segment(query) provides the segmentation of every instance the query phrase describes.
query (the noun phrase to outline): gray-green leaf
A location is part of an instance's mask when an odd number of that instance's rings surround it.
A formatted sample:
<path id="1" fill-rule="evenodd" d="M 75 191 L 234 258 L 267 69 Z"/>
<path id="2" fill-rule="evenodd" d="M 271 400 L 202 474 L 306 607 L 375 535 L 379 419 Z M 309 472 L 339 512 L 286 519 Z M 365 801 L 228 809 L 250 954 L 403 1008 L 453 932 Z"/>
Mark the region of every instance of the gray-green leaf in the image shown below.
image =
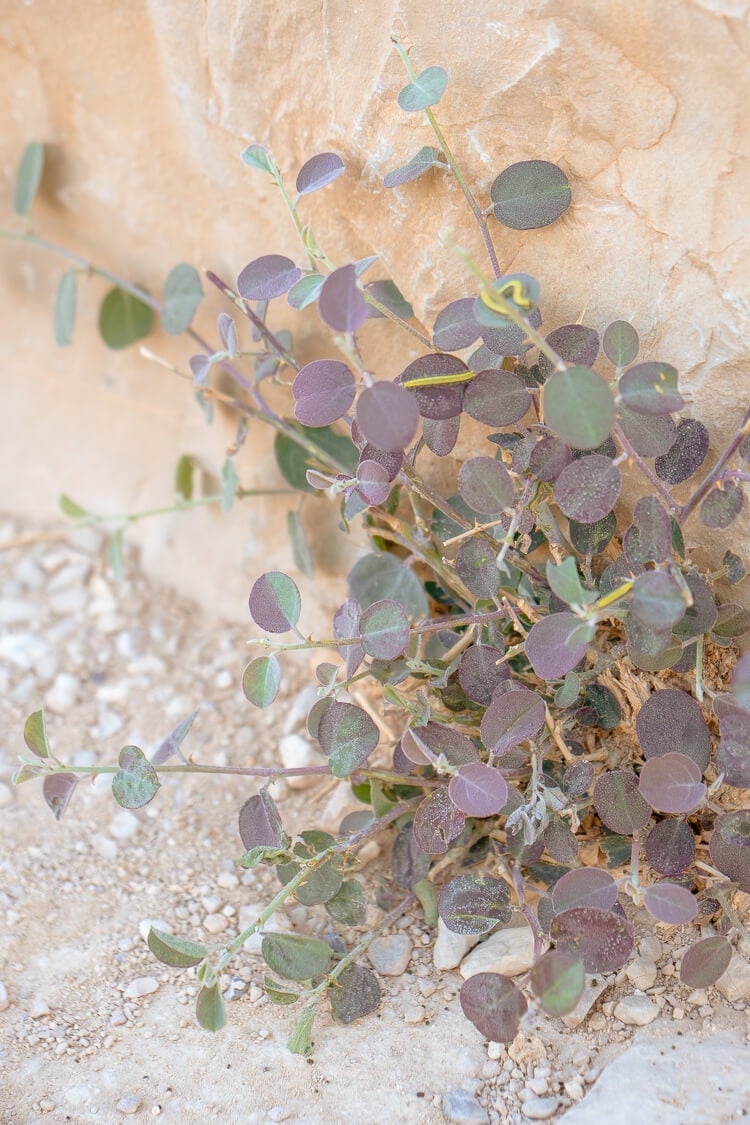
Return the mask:
<path id="1" fill-rule="evenodd" d="M 56 343 L 60 346 L 68 346 L 71 342 L 76 313 L 76 271 L 70 268 L 62 276 L 56 294 L 54 316 L 54 331 Z"/>
<path id="2" fill-rule="evenodd" d="M 113 779 L 112 792 L 115 799 L 121 807 L 131 809 L 142 807 L 151 801 L 160 787 L 158 776 L 152 765 L 138 747 L 131 745 L 123 748 L 120 752 L 118 760 L 119 768 Z"/>
<path id="3" fill-rule="evenodd" d="M 26 146 L 21 159 L 17 175 L 14 202 L 15 213 L 25 217 L 29 212 L 39 187 L 42 175 L 44 163 L 44 146 L 39 142 L 31 142 Z"/>
<path id="4" fill-rule="evenodd" d="M 162 313 L 162 321 L 165 331 L 171 334 L 180 334 L 189 327 L 197 307 L 204 295 L 198 271 L 191 265 L 182 262 L 171 270 L 166 280 L 164 293 L 165 301 Z"/>

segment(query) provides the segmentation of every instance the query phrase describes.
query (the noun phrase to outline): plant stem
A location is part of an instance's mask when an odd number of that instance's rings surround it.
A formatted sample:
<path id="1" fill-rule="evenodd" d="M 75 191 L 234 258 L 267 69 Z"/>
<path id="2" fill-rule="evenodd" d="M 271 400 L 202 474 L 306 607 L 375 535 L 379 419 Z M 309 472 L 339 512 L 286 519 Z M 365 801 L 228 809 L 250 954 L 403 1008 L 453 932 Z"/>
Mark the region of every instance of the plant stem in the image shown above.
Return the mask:
<path id="1" fill-rule="evenodd" d="M 300 365 L 293 355 L 283 346 L 276 336 L 265 324 L 250 306 L 248 301 L 240 296 L 211 270 L 206 270 L 206 278 L 215 286 L 241 311 L 246 315 L 267 342 L 285 363 L 296 371 L 300 370 Z"/>
<path id="2" fill-rule="evenodd" d="M 250 924 L 226 946 L 215 967 L 216 974 L 221 973 L 236 952 L 242 948 L 246 940 L 259 930 L 272 915 L 294 892 L 305 880 L 311 872 L 316 869 L 330 856 L 347 852 L 357 847 L 369 837 L 378 833 L 399 817 L 413 808 L 422 797 L 399 803 L 382 816 L 361 829 L 347 840 L 330 846 L 311 859 L 302 863 L 300 871 L 286 884 L 260 913 L 256 921 Z"/>
<path id="3" fill-rule="evenodd" d="M 160 315 L 164 312 L 164 305 L 144 289 L 95 264 L 71 250 L 29 231 L 17 232 L 0 228 L 0 237 L 21 241 L 42 248 L 71 262 L 83 271 L 91 275 L 97 276 L 112 283 L 118 288 L 128 293 Z M 220 364 L 244 389 L 252 391 L 252 385 L 242 373 L 228 360 L 221 360 Z M 213 355 L 213 350 L 206 340 L 193 329 L 188 327 L 186 334 L 191 337 L 206 354 Z"/>
<path id="4" fill-rule="evenodd" d="M 496 280 L 501 273 L 496 254 L 483 212 L 477 203 L 456 161 L 438 124 L 431 108 L 425 108 L 425 114 L 455 178 L 466 199 L 479 226 Z M 410 80 L 414 83 L 416 76 L 407 52 L 396 35 L 392 35 L 391 39 L 404 65 Z"/>
<path id="5" fill-rule="evenodd" d="M 737 432 L 727 448 L 711 471 L 707 475 L 692 495 L 679 511 L 678 519 L 681 525 L 686 521 L 707 493 L 721 477 L 725 466 L 736 451 L 743 439 L 750 431 L 750 408 L 748 408 Z"/>
<path id="6" fill-rule="evenodd" d="M 382 314 L 383 316 L 397 324 L 406 331 L 421 342 L 426 347 L 435 352 L 440 352 L 440 349 L 434 346 L 429 338 L 416 329 L 400 316 L 389 309 L 365 289 L 362 295 L 367 303 Z"/>
<path id="7" fill-rule="evenodd" d="M 615 424 L 611 431 L 622 447 L 628 458 L 636 464 L 641 472 L 656 490 L 663 499 L 670 514 L 678 512 L 678 507 L 671 493 L 664 483 L 660 480 L 631 445 L 619 424 Z M 681 523 L 681 512 L 678 518 Z"/>

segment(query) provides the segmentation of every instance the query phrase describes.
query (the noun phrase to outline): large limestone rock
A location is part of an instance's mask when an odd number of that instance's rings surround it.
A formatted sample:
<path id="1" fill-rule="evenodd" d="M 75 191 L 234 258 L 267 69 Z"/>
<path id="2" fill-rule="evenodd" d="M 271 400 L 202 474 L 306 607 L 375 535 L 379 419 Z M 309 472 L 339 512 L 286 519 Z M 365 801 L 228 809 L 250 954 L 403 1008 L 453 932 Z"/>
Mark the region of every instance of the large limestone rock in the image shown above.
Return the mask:
<path id="1" fill-rule="evenodd" d="M 445 226 L 479 259 L 483 247 L 458 187 L 436 173 L 388 193 L 381 176 L 433 140 L 422 114 L 403 115 L 394 102 L 405 76 L 388 38 L 394 27 L 412 44 L 416 68 L 441 62 L 452 78 L 437 115 L 482 203 L 497 172 L 514 161 L 535 157 L 557 160 L 571 176 L 575 202 L 562 221 L 542 231 L 514 232 L 490 222 L 501 263 L 540 277 L 547 328 L 585 316 L 594 327 L 625 316 L 639 328 L 645 356 L 672 361 L 717 446 L 737 423 L 750 389 L 745 358 L 750 284 L 746 204 L 750 193 L 748 29 L 746 0 L 666 0 L 658 5 L 525 0 L 458 6 L 448 0 L 353 7 L 342 0 L 281 6 L 266 0 L 137 0 L 125 5 L 69 0 L 64 6 L 29 2 L 6 11 L 0 30 L 0 96 L 6 111 L 0 143 L 0 217 L 9 226 L 14 172 L 25 142 L 36 137 L 50 146 L 50 164 L 34 219 L 47 236 L 158 292 L 169 269 L 183 259 L 232 279 L 250 258 L 273 251 L 300 256 L 278 194 L 264 177 L 243 167 L 238 155 L 249 141 L 270 146 L 291 183 L 304 159 L 327 148 L 342 154 L 348 174 L 304 205 L 320 241 L 337 265 L 374 252 L 428 325 L 440 305 L 470 290 L 463 265 L 439 244 Z M 0 240 L 0 308 L 6 363 L 0 430 L 5 508 L 51 517 L 61 488 L 96 510 L 127 511 L 169 502 L 176 457 L 190 451 L 217 468 L 234 437 L 234 423 L 222 413 L 208 430 L 184 383 L 129 351 L 112 354 L 97 341 L 95 324 L 99 282 L 84 280 L 73 348 L 54 347 L 50 307 L 63 264 L 36 248 Z M 259 570 L 289 564 L 284 519 L 291 497 L 248 502 L 226 519 L 210 510 L 141 524 L 137 532 L 149 567 L 232 617 L 243 615 L 249 583 Z M 382 377 L 394 376 L 415 352 L 396 327 L 376 322 L 362 332 L 367 358 Z M 311 499 L 304 513 L 316 533 L 319 568 L 333 575 L 354 548 L 334 545 L 335 511 Z M 278 486 L 270 432 L 255 425 L 241 460 L 245 487 Z M 304 360 L 331 353 L 314 310 L 293 315 L 281 301 L 273 323 L 293 326 Z M 184 369 L 191 350 L 185 341 L 157 335 L 150 345 Z M 199 313 L 198 327 L 209 336 L 223 301 L 213 293 Z M 735 545 L 748 531 L 747 518 L 731 529 Z M 305 625 L 318 624 L 319 591 Z M 327 584 L 332 604 L 341 585 Z"/>

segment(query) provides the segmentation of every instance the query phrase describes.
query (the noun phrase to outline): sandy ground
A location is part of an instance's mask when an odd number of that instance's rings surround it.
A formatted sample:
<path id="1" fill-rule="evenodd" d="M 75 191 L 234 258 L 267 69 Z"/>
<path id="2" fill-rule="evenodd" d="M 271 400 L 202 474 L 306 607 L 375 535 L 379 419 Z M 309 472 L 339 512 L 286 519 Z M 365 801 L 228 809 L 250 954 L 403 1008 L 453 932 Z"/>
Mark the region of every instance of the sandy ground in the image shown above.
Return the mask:
<path id="1" fill-rule="evenodd" d="M 661 943 L 665 933 L 639 928 L 641 961 L 658 965 L 654 980 L 637 980 L 656 1012 L 643 1030 L 614 1016 L 619 1000 L 634 993 L 634 982 L 623 973 L 605 991 L 581 1027 L 572 1032 L 555 1020 L 533 1018 L 510 1050 L 489 1045 L 460 1013 L 458 972 L 437 973 L 432 964 L 431 935 L 417 911 L 403 917 L 392 932 L 406 933 L 414 947 L 405 973 L 382 978 L 383 1000 L 377 1013 L 346 1028 L 335 1025 L 323 1011 L 316 1022 L 314 1054 L 306 1059 L 290 1055 L 285 1044 L 295 1020 L 294 1009 L 273 1007 L 262 992 L 263 964 L 258 955 L 242 953 L 226 975 L 228 1026 L 214 1036 L 194 1023 L 195 970 L 171 970 L 154 960 L 144 941 L 150 919 L 183 936 L 207 939 L 206 922 L 224 938 L 237 932 L 243 906 L 267 901 L 278 884 L 270 872 L 242 872 L 232 861 L 241 853 L 236 812 L 258 782 L 216 777 L 170 779 L 149 806 L 135 813 L 118 809 L 106 784 L 81 782 L 59 824 L 44 804 L 38 781 L 11 788 L 26 715 L 44 704 L 54 751 L 67 762 L 113 764 L 121 746 L 133 742 L 150 753 L 180 718 L 202 708 L 185 749 L 203 764 L 277 764 L 280 727 L 304 681 L 297 665 L 278 708 L 260 714 L 246 703 L 238 686 L 247 656 L 244 630 L 213 623 L 202 610 L 149 583 L 128 554 L 126 583 L 113 583 L 99 533 L 84 531 L 63 539 L 42 538 L 0 553 L 0 1003 L 0 1125 L 27 1125 L 32 1122 L 117 1123 L 155 1118 L 187 1124 L 287 1122 L 291 1125 L 436 1125 L 447 1120 L 510 1125 L 529 1120 L 528 1109 L 544 1100 L 553 1109 L 541 1119 L 559 1121 L 576 1102 L 580 1113 L 606 1065 L 625 1051 L 636 1033 L 674 1042 L 676 1036 L 746 1035 L 746 998 L 690 992 L 675 977 L 681 951 Z M 332 791 L 329 780 L 299 793 L 278 785 L 277 799 L 288 829 L 310 827 L 322 815 L 333 823 L 347 807 L 347 786 Z M 287 910 L 283 924 L 299 932 L 320 933 L 329 929 L 322 907 Z M 471 1094 L 468 1115 L 445 1117 L 442 1095 L 459 1086 Z M 390 846 L 384 840 L 381 855 L 373 847 L 363 876 L 377 879 Z M 35 531 L 0 519 L 0 543 Z M 344 930 L 341 935 L 352 944 L 358 934 Z"/>

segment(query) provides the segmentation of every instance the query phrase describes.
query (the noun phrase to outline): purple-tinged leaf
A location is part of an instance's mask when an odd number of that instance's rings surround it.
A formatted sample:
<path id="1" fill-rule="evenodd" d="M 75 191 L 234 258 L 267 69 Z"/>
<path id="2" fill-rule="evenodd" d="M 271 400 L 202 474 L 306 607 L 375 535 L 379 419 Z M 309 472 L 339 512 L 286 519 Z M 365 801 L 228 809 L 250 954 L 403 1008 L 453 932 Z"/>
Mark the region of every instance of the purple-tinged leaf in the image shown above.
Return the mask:
<path id="1" fill-rule="evenodd" d="M 568 178 L 560 167 L 550 162 L 541 160 L 529 160 L 515 163 L 500 173 L 491 186 L 490 197 L 495 206 L 493 214 L 502 224 L 517 230 L 537 229 L 554 223 L 568 208 L 571 202 L 571 192 Z"/>
<path id="2" fill-rule="evenodd" d="M 511 506 L 514 498 L 514 486 L 512 478 L 502 462 L 491 457 L 482 456 L 473 458 L 463 463 L 459 473 L 459 490 L 462 497 L 473 510 L 482 514 L 497 515 Z"/>
<path id="3" fill-rule="evenodd" d="M 128 809 L 140 808 L 152 800 L 161 785 L 156 772 L 151 764 L 139 748 L 131 745 L 121 749 L 118 759 L 119 768 L 112 779 L 112 793 L 116 802 L 122 807 Z"/>
<path id="4" fill-rule="evenodd" d="M 479 760 L 479 752 L 469 738 L 451 726 L 431 721 L 424 725 L 411 727 L 405 731 L 401 741 L 402 748 L 407 757 L 415 764 L 423 764 L 432 763 L 436 757 L 443 755 L 448 763 L 454 766 L 462 766 Z"/>
<path id="5" fill-rule="evenodd" d="M 464 874 L 452 879 L 442 888 L 438 901 L 438 914 L 450 931 L 466 936 L 477 936 L 490 932 L 497 924 L 505 925 L 511 920 L 512 910 L 509 904 L 510 890 L 505 882 L 496 878 Z"/>
<path id="6" fill-rule="evenodd" d="M 716 757 L 716 770 L 724 775 L 724 783 L 738 788 L 750 789 L 750 715 L 738 708 L 722 716 L 720 723 L 721 738 Z"/>
<path id="7" fill-rule="evenodd" d="M 731 693 L 734 700 L 743 710 L 750 711 L 750 653 L 746 653 L 738 660 L 732 675 L 731 688 Z"/>
<path id="8" fill-rule="evenodd" d="M 211 356 L 201 354 L 197 354 L 190 357 L 189 364 L 193 377 L 193 381 L 196 386 L 203 385 L 207 382 L 210 371 L 213 364 L 213 360 Z"/>
<path id="9" fill-rule="evenodd" d="M 685 887 L 666 881 L 662 881 L 647 887 L 644 893 L 644 904 L 649 913 L 657 920 L 669 925 L 683 925 L 693 920 L 698 913 L 698 904 L 696 899 Z"/>
<path id="10" fill-rule="evenodd" d="M 632 951 L 634 943 L 633 928 L 629 922 L 612 911 L 594 907 L 575 907 L 557 915 L 552 923 L 551 935 L 558 948 L 570 951 L 583 960 L 585 970 L 590 973 L 604 973 L 618 970 L 626 963 Z"/>
<path id="11" fill-rule="evenodd" d="M 458 669 L 458 677 L 460 685 L 467 697 L 474 702 L 486 707 L 490 705 L 495 690 L 499 683 L 510 678 L 510 670 L 507 663 L 497 664 L 503 656 L 502 650 L 489 646 L 474 644 L 462 654 Z"/>
<path id="12" fill-rule="evenodd" d="M 377 461 L 371 460 L 361 460 L 357 470 L 357 493 L 368 506 L 376 507 L 386 502 L 391 490 L 391 482 L 387 469 Z"/>
<path id="13" fill-rule="evenodd" d="M 564 792 L 569 798 L 574 799 L 581 796 L 588 791 L 594 779 L 594 769 L 590 762 L 582 760 L 570 764 L 565 770 L 562 787 Z"/>
<path id="14" fill-rule="evenodd" d="M 645 362 L 630 368 L 621 376 L 618 385 L 618 395 L 626 407 L 634 412 L 649 415 L 671 414 L 680 411 L 685 404 L 677 388 L 678 374 L 676 369 L 669 364 L 654 362 Z"/>
<path id="15" fill-rule="evenodd" d="M 363 609 L 378 600 L 389 598 L 401 604 L 412 622 L 425 617 L 428 613 L 427 599 L 422 584 L 411 568 L 404 566 L 401 560 L 388 553 L 375 553 L 365 555 L 357 562 L 348 575 L 349 591 Z"/>
<path id="16" fill-rule="evenodd" d="M 668 627 L 661 629 L 645 625 L 632 615 L 628 620 L 628 634 L 627 645 L 628 657 L 636 668 L 651 672 L 660 671 L 674 666 L 680 659 L 683 651 L 680 642 L 672 637 L 672 632 Z"/>
<path id="17" fill-rule="evenodd" d="M 664 571 L 651 570 L 637 577 L 632 590 L 630 611 L 643 625 L 650 626 L 657 630 L 667 629 L 676 624 L 682 619 L 687 608 L 681 587 L 673 577 Z"/>
<path id="18" fill-rule="evenodd" d="M 293 390 L 295 401 L 295 416 L 302 424 L 312 427 L 321 427 L 330 425 L 347 413 L 354 401 L 356 393 L 354 377 L 348 366 L 342 362 L 324 359 L 314 361 L 301 368 L 294 379 Z"/>
<path id="19" fill-rule="evenodd" d="M 551 614 L 534 624 L 527 637 L 524 645 L 526 654 L 537 676 L 546 681 L 558 679 L 572 671 L 584 656 L 595 633 L 595 626 L 586 626 L 582 634 L 582 620 L 572 613 L 563 612 Z"/>
<path id="20" fill-rule="evenodd" d="M 705 989 L 712 986 L 723 975 L 731 961 L 732 949 L 725 937 L 715 936 L 701 940 L 687 950 L 682 959 L 680 969 L 680 981 L 692 989 Z"/>
<path id="21" fill-rule="evenodd" d="M 244 299 L 256 301 L 266 301 L 284 294 L 301 278 L 301 271 L 290 258 L 279 255 L 266 255 L 252 261 L 242 270 L 237 279 L 237 290 Z"/>
<path id="22" fill-rule="evenodd" d="M 713 864 L 725 875 L 747 893 L 750 893 L 750 810 L 737 810 L 717 817 L 709 843 L 709 851 Z"/>
<path id="23" fill-rule="evenodd" d="M 716 485 L 706 496 L 700 508 L 700 517 L 704 525 L 712 529 L 725 529 L 737 518 L 742 510 L 744 502 L 744 493 L 741 487 L 732 482 L 725 482 L 720 486 Z"/>
<path id="24" fill-rule="evenodd" d="M 708 764 L 710 757 L 711 743 L 709 731 L 701 709 L 692 697 L 679 689 L 669 688 L 654 692 L 642 706 L 636 718 L 636 732 L 645 757 L 649 759 L 677 751 L 692 759 L 702 772 Z"/>
<path id="25" fill-rule="evenodd" d="M 416 112 L 437 104 L 445 91 L 448 80 L 448 73 L 446 69 L 440 66 L 431 66 L 422 71 L 414 80 L 400 91 L 397 100 L 399 107 L 405 112 Z"/>
<path id="26" fill-rule="evenodd" d="M 556 814 L 552 813 L 548 824 L 542 836 L 546 850 L 551 858 L 559 864 L 570 865 L 574 864 L 578 858 L 578 842 L 568 823 Z"/>
<path id="27" fill-rule="evenodd" d="M 613 832 L 623 835 L 631 835 L 645 827 L 651 817 L 651 807 L 639 791 L 638 778 L 631 770 L 610 770 L 601 774 L 595 784 L 593 796 L 595 808 L 605 826 Z"/>
<path id="28" fill-rule="evenodd" d="M 445 420 L 460 415 L 469 369 L 463 361 L 452 355 L 439 353 L 419 357 L 408 365 L 398 378 L 399 384 L 410 391 L 415 395 L 421 416 L 435 420 Z M 431 380 L 441 380 L 438 384 L 430 385 Z M 450 381 L 455 377 L 456 381 Z"/>
<path id="29" fill-rule="evenodd" d="M 713 627 L 712 632 L 715 637 L 726 638 L 735 638 L 743 635 L 750 630 L 750 610 L 735 603 L 724 603 L 718 607 L 718 614 L 716 622 Z"/>
<path id="30" fill-rule="evenodd" d="M 602 342 L 603 349 L 608 359 L 617 367 L 624 367 L 632 363 L 637 356 L 639 349 L 639 335 L 629 322 L 622 320 L 618 320 L 611 323 L 605 330 Z"/>
<path id="31" fill-rule="evenodd" d="M 467 816 L 482 818 L 492 816 L 500 812 L 506 804 L 508 795 L 508 786 L 500 771 L 479 761 L 461 766 L 449 783 L 449 795 L 454 805 Z"/>
<path id="32" fill-rule="evenodd" d="M 455 569 L 461 579 L 472 594 L 479 598 L 493 598 L 497 592 L 500 584 L 499 572 L 497 568 L 495 551 L 484 542 L 476 538 L 469 538 L 462 542 L 455 560 Z"/>
<path id="33" fill-rule="evenodd" d="M 552 481 L 556 479 L 565 467 L 571 463 L 572 457 L 571 447 L 560 439 L 553 437 L 546 437 L 537 442 L 532 451 L 529 460 L 529 470 L 538 480 L 547 481 Z"/>
<path id="34" fill-rule="evenodd" d="M 418 805 L 413 825 L 414 841 L 421 850 L 430 855 L 444 854 L 448 850 L 450 843 L 460 835 L 463 830 L 465 822 L 464 814 L 453 805 L 446 788 L 437 788 Z"/>
<path id="35" fill-rule="evenodd" d="M 496 697 L 487 709 L 481 721 L 480 730 L 483 744 L 490 754 L 500 756 L 524 741 L 534 738 L 544 726 L 546 714 L 544 700 L 538 695 L 524 686 Z"/>
<path id="36" fill-rule="evenodd" d="M 57 821 L 61 820 L 79 779 L 77 775 L 61 773 L 45 776 L 42 787 L 44 800 L 53 813 Z"/>
<path id="37" fill-rule="evenodd" d="M 223 312 L 219 314 L 217 321 L 217 329 L 222 343 L 231 360 L 234 358 L 237 347 L 237 334 L 235 322 L 229 314 Z"/>
<path id="38" fill-rule="evenodd" d="M 295 627 L 299 619 L 301 608 L 301 601 L 299 591 L 292 579 L 282 572 L 272 571 L 261 575 L 253 585 L 249 598 L 249 609 L 254 622 L 262 629 L 271 633 L 284 633 Z"/>
<path id="39" fill-rule="evenodd" d="M 332 1017 L 337 1024 L 346 1025 L 371 1013 L 378 1007 L 381 995 L 380 986 L 375 973 L 367 967 L 357 964 L 350 964 L 341 972 L 336 981 L 336 987 L 329 988 L 327 993 L 331 1008 Z"/>
<path id="40" fill-rule="evenodd" d="M 333 635 L 336 640 L 351 640 L 359 636 L 360 630 L 360 607 L 355 599 L 349 598 L 337 609 L 333 617 Z M 359 644 L 342 646 L 339 650 L 340 654 L 345 660 L 345 673 L 347 679 L 354 675 L 364 658 L 364 652 Z"/>
<path id="41" fill-rule="evenodd" d="M 482 326 L 481 334 L 484 347 L 479 353 L 486 352 L 487 358 L 493 361 L 498 357 L 519 356 L 532 346 L 526 331 L 512 320 L 491 312 L 478 297 L 474 302 L 474 317 Z M 531 328 L 537 329 L 541 326 L 542 318 L 540 310 L 535 307 L 528 314 L 526 318 Z M 472 367 L 476 370 L 499 367 L 499 362 L 484 362 L 479 366 L 472 355 Z"/>
<path id="42" fill-rule="evenodd" d="M 424 419 L 422 429 L 425 444 L 436 456 L 445 457 L 451 453 L 457 441 L 460 427 L 460 416 L 443 420 Z"/>
<path id="43" fill-rule="evenodd" d="M 550 949 L 537 961 L 532 969 L 529 982 L 532 990 L 539 1000 L 543 1010 L 553 1017 L 560 1017 L 572 1011 L 583 993 L 585 982 L 583 961 L 573 953 L 564 949 Z"/>
<path id="44" fill-rule="evenodd" d="M 669 515 L 655 496 L 638 499 L 633 514 L 633 521 L 624 538 L 623 546 L 629 561 L 640 563 L 653 562 L 664 563 L 672 555 L 671 520 Z"/>
<path id="45" fill-rule="evenodd" d="M 332 774 L 336 777 L 346 777 L 365 762 L 379 742 L 378 728 L 368 714 L 361 708 L 352 704 L 335 702 L 322 716 L 318 725 L 317 737 L 322 749 L 327 756 Z"/>
<path id="46" fill-rule="evenodd" d="M 527 1000 L 509 977 L 494 973 L 479 973 L 467 979 L 461 987 L 460 1002 L 463 1013 L 484 1037 L 493 1042 L 511 1043 L 516 1037 L 520 1020 L 527 1009 Z"/>
<path id="47" fill-rule="evenodd" d="M 599 335 L 597 331 L 582 324 L 575 323 L 559 327 L 548 334 L 545 340 L 555 352 L 571 367 L 582 365 L 586 368 L 590 368 L 599 354 Z M 541 373 L 547 380 L 556 369 L 546 355 L 540 353 L 537 363 Z"/>
<path id="48" fill-rule="evenodd" d="M 388 481 L 393 481 L 401 469 L 403 462 L 403 453 L 378 449 L 370 443 L 366 443 L 360 454 L 360 468 L 365 461 L 375 462 L 385 469 Z"/>
<path id="49" fill-rule="evenodd" d="M 402 606 L 393 600 L 385 599 L 373 603 L 362 612 L 360 620 L 360 632 L 361 646 L 366 654 L 377 659 L 389 661 L 394 660 L 403 653 L 409 644 L 410 630 L 408 618 Z"/>
<path id="50" fill-rule="evenodd" d="M 287 847 L 289 840 L 284 831 L 279 813 L 271 796 L 265 789 L 261 789 L 258 794 L 252 796 L 242 805 L 239 815 L 239 834 L 244 847 L 248 851 L 257 847 L 270 847 L 280 849 Z"/>
<path id="51" fill-rule="evenodd" d="M 502 370 L 489 370 L 478 373 L 465 388 L 462 411 L 484 425 L 496 427 L 511 425 L 519 420 L 525 415 L 531 404 L 531 398 L 523 382 L 513 373 Z"/>
<path id="52" fill-rule="evenodd" d="M 695 859 L 695 837 L 693 831 L 685 821 L 678 819 L 665 819 L 654 825 L 649 831 L 645 841 L 645 854 L 651 866 L 662 875 L 673 876 L 681 874 Z"/>
<path id="53" fill-rule="evenodd" d="M 397 168 L 386 174 L 383 180 L 384 187 L 389 188 L 400 186 L 417 178 L 438 164 L 440 157 L 440 152 L 437 148 L 430 146 L 424 146 L 404 165 Z"/>
<path id="54" fill-rule="evenodd" d="M 711 631 L 717 619 L 718 613 L 715 599 L 709 583 L 705 578 L 694 572 L 688 572 L 684 577 L 693 599 L 693 605 L 687 608 L 683 617 L 673 628 L 674 633 L 684 640 L 692 638 Z"/>
<path id="55" fill-rule="evenodd" d="M 706 785 L 701 779 L 701 770 L 692 759 L 681 753 L 670 752 L 650 759 L 642 766 L 639 782 L 639 790 L 641 794 L 656 811 L 668 813 L 688 813 L 694 811 L 702 802 L 706 793 Z"/>
<path id="56" fill-rule="evenodd" d="M 39 710 L 29 715 L 24 726 L 24 741 L 28 749 L 41 758 L 48 758 L 50 754 L 50 749 L 47 737 L 44 714 L 44 710 Z"/>
<path id="57" fill-rule="evenodd" d="M 345 170 L 344 163 L 336 153 L 326 152 L 314 156 L 305 162 L 298 173 L 296 180 L 296 190 L 299 196 L 308 194 L 324 187 L 336 180 Z"/>
<path id="58" fill-rule="evenodd" d="M 619 470 L 608 457 L 598 454 L 589 454 L 574 461 L 563 470 L 554 483 L 554 499 L 565 516 L 580 523 L 594 523 L 605 518 L 615 506 L 621 491 L 621 476 Z"/>
<path id="59" fill-rule="evenodd" d="M 419 422 L 419 413 L 415 397 L 400 386 L 387 382 L 379 382 L 365 389 L 357 400 L 356 415 L 357 423 L 365 439 L 380 449 L 393 452 L 401 452 L 408 446 L 416 433 Z"/>
<path id="60" fill-rule="evenodd" d="M 391 870 L 394 881 L 401 887 L 410 890 L 427 875 L 431 862 L 429 857 L 415 842 L 413 832 L 413 821 L 400 828 L 393 845 L 391 864 Z"/>
<path id="61" fill-rule="evenodd" d="M 356 331 L 369 316 L 369 308 L 359 287 L 358 289 L 355 266 L 350 264 L 336 269 L 327 277 L 321 290 L 318 305 L 320 315 L 326 325 L 338 332 L 352 333 Z"/>
<path id="62" fill-rule="evenodd" d="M 552 904 L 555 913 L 559 914 L 576 907 L 594 907 L 604 910 L 610 910 L 617 901 L 617 885 L 612 876 L 600 868 L 584 867 L 567 872 L 557 881 L 551 891 Z"/>
<path id="63" fill-rule="evenodd" d="M 178 723 L 161 743 L 157 749 L 151 756 L 151 764 L 155 766 L 161 765 L 174 755 L 180 752 L 180 748 L 200 710 L 196 709 L 189 715 Z"/>
<path id="64" fill-rule="evenodd" d="M 617 408 L 616 419 L 636 453 L 648 458 L 661 457 L 667 454 L 675 442 L 677 434 L 677 426 L 670 415 L 646 415 L 637 413 L 620 404 Z"/>
<path id="65" fill-rule="evenodd" d="M 696 473 L 705 460 L 708 453 L 710 441 L 708 431 L 703 423 L 695 419 L 686 418 L 679 421 L 674 442 L 667 452 L 657 457 L 654 466 L 656 474 L 663 482 L 673 486 L 684 482 Z"/>
<path id="66" fill-rule="evenodd" d="M 450 352 L 471 346 L 480 337 L 481 329 L 473 314 L 475 298 L 467 297 L 452 301 L 438 313 L 433 326 L 433 344 L 443 351 Z"/>
<path id="67" fill-rule="evenodd" d="M 242 682 L 243 693 L 248 701 L 259 708 L 266 708 L 273 703 L 278 694 L 281 678 L 281 671 L 279 663 L 274 655 L 259 657 L 249 662 L 243 673 Z"/>

